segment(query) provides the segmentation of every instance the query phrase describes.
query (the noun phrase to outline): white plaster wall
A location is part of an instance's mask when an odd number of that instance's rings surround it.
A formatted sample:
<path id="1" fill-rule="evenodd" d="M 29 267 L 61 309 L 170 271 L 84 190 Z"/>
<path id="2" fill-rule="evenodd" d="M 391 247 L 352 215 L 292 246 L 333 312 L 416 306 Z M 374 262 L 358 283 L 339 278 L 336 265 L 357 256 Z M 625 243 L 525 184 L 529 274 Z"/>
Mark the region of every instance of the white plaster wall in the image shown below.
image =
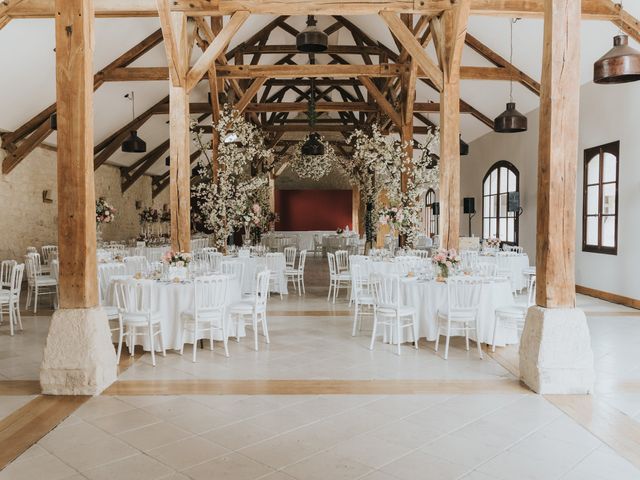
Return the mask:
<path id="1" fill-rule="evenodd" d="M 601 86 L 590 83 L 581 87 L 576 218 L 576 284 L 633 298 L 640 299 L 640 284 L 635 273 L 640 266 L 640 251 L 637 247 L 640 237 L 640 120 L 640 89 L 637 84 Z M 528 113 L 529 127 L 527 132 L 516 134 L 489 133 L 470 144 L 470 156 L 462 157 L 461 178 L 461 197 L 472 196 L 476 198 L 476 209 L 478 213 L 472 222 L 472 233 L 481 236 L 482 180 L 491 165 L 500 160 L 510 161 L 519 169 L 521 198 L 524 213 L 520 219 L 520 243 L 528 253 L 532 265 L 535 261 L 537 179 L 537 158 L 539 123 L 539 109 Z M 620 139 L 619 217 L 618 222 L 618 256 L 582 252 L 582 188 L 583 150 L 589 148 Z M 461 234 L 466 235 L 468 230 L 467 215 L 461 215 Z"/>
<path id="2" fill-rule="evenodd" d="M 28 246 L 39 247 L 46 244 L 57 244 L 57 190 L 56 153 L 48 150 L 37 148 L 9 174 L 0 176 L 0 259 L 14 258 L 20 260 Z M 138 216 L 135 207 L 136 200 L 141 201 L 143 206 L 152 204 L 157 208 L 168 202 L 168 187 L 152 203 L 151 194 L 151 177 L 145 176 L 137 181 L 125 194 L 121 194 L 119 169 L 108 165 L 103 165 L 95 173 L 96 197 L 104 196 L 118 211 L 114 224 L 104 226 L 104 240 L 127 239 L 136 236 L 139 231 Z M 42 196 L 43 190 L 49 190 L 53 203 L 43 203 Z M 0 150 L 0 161 L 5 154 Z"/>

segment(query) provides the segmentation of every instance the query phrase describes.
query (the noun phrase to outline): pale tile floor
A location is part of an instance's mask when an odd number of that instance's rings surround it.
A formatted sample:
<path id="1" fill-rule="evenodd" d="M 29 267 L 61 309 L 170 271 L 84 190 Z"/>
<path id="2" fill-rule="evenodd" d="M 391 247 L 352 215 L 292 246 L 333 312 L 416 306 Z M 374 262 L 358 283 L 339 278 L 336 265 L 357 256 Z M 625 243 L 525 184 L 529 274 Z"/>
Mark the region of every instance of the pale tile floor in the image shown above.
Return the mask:
<path id="1" fill-rule="evenodd" d="M 640 471 L 542 397 L 531 394 L 465 394 L 461 395 L 406 395 L 150 396 L 95 397 L 0 473 L 0 479 L 233 479 L 298 480 L 329 479 L 403 480 L 420 478 L 481 480 L 544 479 L 586 480 L 605 479 L 640 479 Z M 270 316 L 271 345 L 260 343 L 260 353 L 253 352 L 250 341 L 231 342 L 229 360 L 220 351 L 200 350 L 196 365 L 172 351 L 153 368 L 146 354 L 120 377 L 126 379 L 389 379 L 487 380 L 513 377 L 493 359 L 454 348 L 446 362 L 433 352 L 433 343 L 422 343 L 419 351 L 404 346 L 401 358 L 392 353 L 387 345 L 377 344 L 374 353 L 367 350 L 367 331 L 354 339 L 350 336 L 351 318 L 347 316 Z M 640 333 L 640 318 L 635 311 L 580 295 L 579 306 L 588 312 L 598 377 L 597 394 L 628 415 L 640 420 L 640 395 L 618 387 L 623 382 L 640 382 L 640 354 L 634 341 Z M 25 331 L 13 338 L 0 326 L 0 379 L 36 379 L 48 322 L 47 316 L 24 317 Z M 301 310 L 345 312 L 348 308 L 344 298 L 335 305 L 326 303 L 324 282 L 322 288 L 309 287 L 304 300 L 292 294 L 283 301 L 274 295 L 269 309 L 274 312 Z M 5 416 L 33 397 L 1 397 L 0 416 Z M 606 312 L 627 312 L 631 315 L 608 316 Z"/>

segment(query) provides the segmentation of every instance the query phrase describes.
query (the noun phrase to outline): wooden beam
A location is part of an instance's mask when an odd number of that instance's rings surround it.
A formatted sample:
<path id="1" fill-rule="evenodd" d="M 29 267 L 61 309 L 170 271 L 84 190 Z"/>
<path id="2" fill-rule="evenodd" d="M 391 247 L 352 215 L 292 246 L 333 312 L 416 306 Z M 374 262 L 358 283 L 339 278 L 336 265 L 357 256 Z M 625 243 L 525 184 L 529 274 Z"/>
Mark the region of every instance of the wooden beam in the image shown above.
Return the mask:
<path id="1" fill-rule="evenodd" d="M 190 237 L 191 232 L 190 211 L 190 181 L 191 177 L 190 154 L 190 138 L 189 91 L 187 81 L 179 82 L 172 81 L 169 88 L 170 96 L 170 112 L 169 116 L 170 130 L 170 189 L 171 223 L 171 240 L 172 250 L 179 252 L 190 252 L 191 248 Z M 186 26 L 186 15 L 182 13 L 172 13 L 176 33 L 180 31 L 180 36 L 176 38 L 177 55 L 176 59 L 180 63 L 178 71 L 186 72 L 189 60 L 187 55 L 189 48 L 187 43 Z"/>
<path id="2" fill-rule="evenodd" d="M 369 77 L 360 76 L 359 79 L 362 84 L 372 96 L 377 104 L 396 126 L 401 127 L 402 125 L 402 119 L 400 115 L 382 94 Z"/>
<path id="3" fill-rule="evenodd" d="M 640 21 L 622 8 L 622 2 L 615 4 L 610 0 L 604 0 L 609 8 L 617 9 L 619 15 L 611 21 L 628 35 L 640 43 Z"/>
<path id="4" fill-rule="evenodd" d="M 443 79 L 443 73 L 440 69 L 427 55 L 425 51 L 414 35 L 402 21 L 393 12 L 384 11 L 379 14 L 392 32 L 404 46 L 419 67 L 433 82 L 438 89 L 442 89 Z"/>
<path id="5" fill-rule="evenodd" d="M 440 158 L 439 162 L 440 176 L 439 194 L 440 210 L 440 245 L 444 248 L 457 249 L 459 245 L 460 213 L 461 202 L 460 194 L 460 64 L 462 53 L 462 47 L 466 33 L 469 10 L 469 0 L 460 0 L 453 9 L 443 13 L 441 21 L 444 34 L 444 84 L 440 94 Z"/>
<path id="6" fill-rule="evenodd" d="M 540 94 L 540 84 L 532 78 L 517 68 L 506 59 L 501 56 L 467 32 L 465 40 L 465 44 L 498 67 L 501 67 L 513 73 L 513 76 L 510 75 L 510 80 L 516 80 L 532 92 L 539 96 Z M 465 78 L 465 69 L 467 76 L 469 73 L 468 67 L 463 67 L 462 77 Z"/>
<path id="7" fill-rule="evenodd" d="M 190 70 L 187 74 L 186 81 L 187 91 L 191 92 L 192 90 L 203 77 L 210 67 L 214 65 L 216 59 L 223 53 L 231 39 L 249 16 L 251 14 L 247 11 L 237 11 L 231 17 L 229 21 L 212 41 L 207 49 Z"/>
<path id="8" fill-rule="evenodd" d="M 98 305 L 94 182 L 93 169 L 93 91 L 94 87 L 93 68 L 93 16 L 90 0 L 56 0 L 57 14 L 55 22 L 56 42 L 56 90 L 58 111 L 57 152 L 59 292 L 60 307 L 65 309 L 92 308 Z"/>
<path id="9" fill-rule="evenodd" d="M 157 9 L 164 40 L 165 50 L 172 81 L 174 86 L 179 86 L 183 85 L 185 73 L 183 70 L 183 62 L 180 61 L 176 39 L 176 35 L 181 35 L 181 32 L 175 32 L 176 25 L 173 22 L 168 0 L 157 0 Z"/>
<path id="10" fill-rule="evenodd" d="M 145 155 L 136 163 L 138 164 L 136 169 L 126 168 L 122 169 L 122 192 L 125 192 L 154 165 L 159 158 L 169 149 L 170 141 L 167 140 L 156 147 Z"/>
<path id="11" fill-rule="evenodd" d="M 10 22 L 11 18 L 9 14 L 11 10 L 16 8 L 23 0 L 3 0 L 0 4 L 0 30 Z"/>
<path id="12" fill-rule="evenodd" d="M 244 93 L 241 99 L 236 103 L 234 107 L 238 112 L 242 113 L 246 108 L 251 101 L 257 94 L 259 89 L 263 86 L 266 81 L 266 77 L 260 77 L 255 79 L 249 87 Z"/>
<path id="13" fill-rule="evenodd" d="M 320 0 L 310 3 L 306 0 L 291 0 L 284 2 L 257 0 L 219 0 L 215 2 L 207 0 L 174 0 L 172 7 L 172 11 L 181 11 L 190 16 L 231 15 L 240 8 L 254 14 L 287 15 L 374 15 L 383 10 L 398 13 L 411 13 L 425 15 L 436 15 L 451 8 L 452 2 L 448 0 L 426 0 L 417 2 L 412 0 L 350 0 L 343 2 L 332 0 Z M 472 0 L 471 15 L 480 15 L 541 18 L 544 13 L 544 0 Z M 158 14 L 155 0 L 138 0 L 126 2 L 115 2 L 111 0 L 94 0 L 96 16 L 101 18 L 124 17 L 156 17 Z M 8 14 L 12 18 L 53 18 L 55 9 L 53 0 L 25 0 Z M 582 0 L 582 18 L 605 20 L 613 20 L 619 15 L 608 3 L 601 0 Z"/>
<path id="14" fill-rule="evenodd" d="M 307 104 L 298 102 L 274 102 L 272 103 L 251 103 L 246 107 L 245 111 L 262 112 L 305 112 L 309 109 Z M 321 112 L 362 111 L 371 112 L 378 111 L 375 106 L 362 102 L 317 102 L 315 107 L 316 111 Z"/>
<path id="15" fill-rule="evenodd" d="M 50 126 L 50 122 L 44 122 L 28 137 L 24 140 L 12 151 L 7 154 L 3 161 L 2 168 L 3 174 L 8 174 L 30 153 L 48 137 L 53 131 Z"/>
<path id="16" fill-rule="evenodd" d="M 253 54 L 257 53 L 266 54 L 301 54 L 296 45 L 266 45 L 262 46 L 256 45 L 248 45 L 242 44 L 236 48 L 245 54 Z M 364 45 L 360 46 L 356 45 L 329 45 L 327 49 L 321 53 L 326 55 L 333 54 L 373 55 L 380 55 L 383 53 L 381 48 L 377 46 L 372 46 Z"/>
<path id="17" fill-rule="evenodd" d="M 98 89 L 104 82 L 103 75 L 107 72 L 116 67 L 124 67 L 136 60 L 157 45 L 162 41 L 162 31 L 159 29 L 125 52 L 101 70 L 94 75 L 94 90 Z M 9 132 L 2 134 L 2 146 L 6 148 L 24 138 L 39 127 L 45 122 L 48 122 L 51 115 L 56 112 L 56 104 L 54 103 L 33 117 L 13 132 Z"/>
<path id="18" fill-rule="evenodd" d="M 575 247 L 576 213 L 576 188 L 578 144 L 580 75 L 580 0 L 546 0 L 546 4 L 540 107 L 537 214 L 536 266 L 537 278 L 537 305 L 548 308 L 575 307 Z"/>

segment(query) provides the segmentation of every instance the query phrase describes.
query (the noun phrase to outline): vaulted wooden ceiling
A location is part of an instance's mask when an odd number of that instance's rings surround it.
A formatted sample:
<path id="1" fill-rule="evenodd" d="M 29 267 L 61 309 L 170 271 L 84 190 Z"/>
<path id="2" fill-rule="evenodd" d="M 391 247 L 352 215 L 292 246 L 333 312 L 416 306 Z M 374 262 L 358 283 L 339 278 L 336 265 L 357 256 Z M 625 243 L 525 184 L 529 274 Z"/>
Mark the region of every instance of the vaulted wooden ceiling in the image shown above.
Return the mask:
<path id="1" fill-rule="evenodd" d="M 316 110 L 321 113 L 316 129 L 332 140 L 340 152 L 349 153 L 345 140 L 354 129 L 377 122 L 390 132 L 398 131 L 402 77 L 419 47 L 429 53 L 418 62 L 417 95 L 413 108 L 414 136 L 417 140 L 437 121 L 438 103 L 438 76 L 433 74 L 430 63 L 437 65 L 443 54 L 443 37 L 440 14 L 449 4 L 449 0 L 428 0 L 417 14 L 402 14 L 397 24 L 368 21 L 370 17 L 358 15 L 376 3 L 357 0 L 342 3 L 338 9 L 330 1 L 290 2 L 288 6 L 300 4 L 300 13 L 322 12 L 320 26 L 330 37 L 329 50 L 315 56 L 315 65 L 295 49 L 295 37 L 304 25 L 304 17 L 278 15 L 278 3 L 255 1 L 243 2 L 243 7 L 272 17 L 260 17 L 260 29 L 234 31 L 232 46 L 217 56 L 216 66 L 194 91 L 190 112 L 206 132 L 211 129 L 212 116 L 224 100 L 231 103 L 265 131 L 280 157 L 308 128 L 306 115 L 307 103 L 311 95 L 310 78 L 315 78 Z M 145 88 L 152 82 L 167 82 L 170 69 L 153 54 L 163 47 L 162 31 L 158 28 L 95 73 L 94 86 L 96 90 L 123 82 Z M 541 92 L 538 81 L 487 44 L 495 41 L 484 43 L 478 36 L 468 32 L 463 44 L 475 61 L 461 67 L 461 78 L 482 85 L 511 80 L 534 98 Z M 55 104 L 51 104 L 2 136 L 2 146 L 8 153 L 3 163 L 3 172 L 7 173 L 53 133 L 49 119 L 55 111 Z M 110 132 L 94 146 L 95 168 L 113 161 L 130 130 L 143 130 L 150 125 L 161 131 L 169 100 L 165 93 L 154 100 L 132 120 Z M 221 30 L 234 28 L 220 16 L 207 16 L 233 7 L 230 0 L 219 0 L 216 12 L 207 11 L 206 2 L 176 0 L 173 7 L 196 15 L 191 19 L 192 64 L 200 57 Z M 154 190 L 157 194 L 168 184 L 168 175 L 163 167 L 169 144 L 167 130 L 163 139 L 161 132 L 147 152 L 122 167 L 122 186 L 125 191 L 146 173 L 154 174 Z M 608 0 L 583 0 L 583 17 L 591 19 L 608 20 L 640 41 L 637 19 Z M 472 0 L 472 14 L 537 17 L 542 13 L 542 0 Z M 49 17 L 53 14 L 51 0 L 5 0 L 0 7 L 0 30 L 13 19 Z M 137 0 L 125 3 L 95 0 L 97 17 L 156 16 L 156 0 Z M 490 132 L 496 110 L 489 111 L 463 96 L 459 104 L 466 124 L 473 122 L 475 132 Z M 503 96 L 496 107 L 499 113 L 507 100 Z M 602 54 L 609 45 L 602 44 Z M 199 155 L 194 149 L 193 160 Z"/>

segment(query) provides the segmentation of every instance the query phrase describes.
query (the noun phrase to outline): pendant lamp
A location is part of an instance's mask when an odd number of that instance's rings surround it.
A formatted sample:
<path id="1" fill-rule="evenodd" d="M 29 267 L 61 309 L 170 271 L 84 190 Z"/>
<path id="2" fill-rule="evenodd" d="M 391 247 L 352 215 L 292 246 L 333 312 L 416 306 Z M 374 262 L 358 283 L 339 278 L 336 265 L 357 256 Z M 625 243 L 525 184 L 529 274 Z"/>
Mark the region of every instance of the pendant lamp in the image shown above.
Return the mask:
<path id="1" fill-rule="evenodd" d="M 304 143 L 301 148 L 301 152 L 303 155 L 318 156 L 324 155 L 325 151 L 324 145 L 320 140 L 320 136 L 317 132 L 312 132 Z M 311 93 L 308 108 L 308 112 L 309 125 L 313 131 L 315 125 L 317 113 L 315 109 L 315 78 L 311 76 Z M 310 54 L 310 63 L 315 64 L 315 59 L 313 54 Z"/>
<path id="2" fill-rule="evenodd" d="M 494 131 L 500 133 L 515 133 L 522 132 L 527 130 L 527 118 L 516 109 L 516 105 L 513 99 L 513 81 L 510 79 L 510 100 L 506 105 L 506 110 L 494 119 Z M 509 62 L 513 63 L 513 25 L 519 19 L 510 19 L 510 57 Z"/>
<path id="3" fill-rule="evenodd" d="M 469 145 L 461 139 L 461 134 L 459 137 L 459 142 L 460 148 L 459 146 L 460 154 L 461 156 L 465 156 L 469 154 Z"/>
<path id="4" fill-rule="evenodd" d="M 318 30 L 316 26 L 317 22 L 312 14 L 307 17 L 307 28 L 301 32 L 296 37 L 296 47 L 300 52 L 309 53 L 317 53 L 325 51 L 328 45 L 328 35 L 322 31 Z"/>
<path id="5" fill-rule="evenodd" d="M 614 47 L 594 63 L 594 82 L 598 84 L 618 84 L 627 83 L 640 80 L 640 53 L 628 45 L 628 35 L 620 34 L 614 37 L 613 41 Z"/>
<path id="6" fill-rule="evenodd" d="M 50 117 L 49 122 L 50 120 L 50 128 L 53 130 L 57 130 L 57 114 L 55 111 Z"/>
<path id="7" fill-rule="evenodd" d="M 131 130 L 129 135 L 123 142 L 121 148 L 122 152 L 129 153 L 142 153 L 146 152 L 146 144 L 137 134 L 137 130 Z M 133 91 L 125 95 L 125 98 L 129 99 L 132 103 L 132 119 L 136 120 L 135 119 L 135 102 L 134 93 Z"/>

